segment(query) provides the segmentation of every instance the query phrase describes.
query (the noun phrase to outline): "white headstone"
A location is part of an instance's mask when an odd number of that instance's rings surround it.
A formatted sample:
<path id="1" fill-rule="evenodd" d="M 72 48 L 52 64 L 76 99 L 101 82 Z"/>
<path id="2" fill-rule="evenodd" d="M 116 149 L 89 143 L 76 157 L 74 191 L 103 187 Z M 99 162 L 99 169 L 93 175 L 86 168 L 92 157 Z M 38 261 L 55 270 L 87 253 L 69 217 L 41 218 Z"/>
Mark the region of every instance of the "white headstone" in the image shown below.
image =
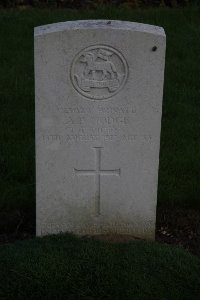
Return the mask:
<path id="1" fill-rule="evenodd" d="M 67 22 L 48 25 L 35 28 L 35 76 L 36 98 L 36 155 L 37 235 L 42 235 L 63 232 L 71 232 L 82 235 L 105 234 L 128 234 L 143 238 L 153 239 L 155 234 L 157 187 L 163 85 L 165 52 L 165 34 L 163 29 L 159 27 L 129 22 L 101 20 Z"/>

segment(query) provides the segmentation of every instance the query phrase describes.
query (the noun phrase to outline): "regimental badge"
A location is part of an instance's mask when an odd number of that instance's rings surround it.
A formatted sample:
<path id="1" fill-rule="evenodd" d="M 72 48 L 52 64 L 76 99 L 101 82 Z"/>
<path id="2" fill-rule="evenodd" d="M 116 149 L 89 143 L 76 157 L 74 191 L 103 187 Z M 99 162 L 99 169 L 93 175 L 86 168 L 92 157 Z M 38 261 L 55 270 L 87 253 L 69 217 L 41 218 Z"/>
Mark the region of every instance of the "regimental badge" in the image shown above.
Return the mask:
<path id="1" fill-rule="evenodd" d="M 78 53 L 75 57 L 72 63 L 71 70 L 71 78 L 74 88 L 82 95 L 90 99 L 97 100 L 103 100 L 111 97 L 116 94 L 121 90 L 125 83 L 127 79 L 128 75 L 128 68 L 126 60 L 120 52 L 112 47 L 103 45 L 95 45 L 87 48 Z"/>

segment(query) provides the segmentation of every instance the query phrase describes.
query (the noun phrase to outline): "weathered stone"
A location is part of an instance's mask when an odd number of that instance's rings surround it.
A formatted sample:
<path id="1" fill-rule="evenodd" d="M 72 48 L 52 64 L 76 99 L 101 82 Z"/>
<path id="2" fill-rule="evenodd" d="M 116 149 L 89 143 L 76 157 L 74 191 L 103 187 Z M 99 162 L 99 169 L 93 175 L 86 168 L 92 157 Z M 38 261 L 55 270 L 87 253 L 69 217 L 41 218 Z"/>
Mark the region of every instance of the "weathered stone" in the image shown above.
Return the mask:
<path id="1" fill-rule="evenodd" d="M 128 22 L 100 20 L 58 23 L 35 28 L 35 74 L 36 96 L 36 158 L 37 210 L 37 235 L 42 235 L 61 232 L 72 232 L 76 234 L 128 234 L 143 238 L 153 239 L 155 232 L 157 185 L 161 120 L 165 46 L 165 34 L 162 28 L 149 25 Z"/>

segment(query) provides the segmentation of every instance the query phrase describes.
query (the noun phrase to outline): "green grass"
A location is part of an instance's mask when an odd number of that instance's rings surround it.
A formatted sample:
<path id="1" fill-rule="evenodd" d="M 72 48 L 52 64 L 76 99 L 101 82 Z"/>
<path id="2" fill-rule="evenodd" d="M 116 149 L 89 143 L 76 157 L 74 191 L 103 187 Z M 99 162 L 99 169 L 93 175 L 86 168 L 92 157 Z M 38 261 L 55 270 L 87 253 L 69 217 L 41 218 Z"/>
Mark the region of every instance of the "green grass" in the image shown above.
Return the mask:
<path id="1" fill-rule="evenodd" d="M 1 193 L 0 200 L 0 210 L 9 211 L 17 209 L 26 210 L 34 210 L 35 202 L 34 131 L 34 81 L 33 58 L 33 26 L 62 21 L 78 19 L 106 18 L 126 20 L 152 24 L 163 26 L 167 35 L 167 50 L 164 95 L 160 162 L 158 194 L 158 205 L 166 207 L 187 207 L 200 208 L 200 103 L 200 86 L 199 82 L 200 66 L 200 52 L 199 48 L 200 30 L 200 8 L 169 9 L 127 10 L 107 7 L 94 11 L 50 10 L 0 10 L 0 17 L 0 139 L 0 189 Z"/>
<path id="2" fill-rule="evenodd" d="M 0 299 L 4 300 L 49 299 L 47 300 L 68 299 L 109 299 L 113 300 L 122 299 L 173 300 L 188 300 L 199 299 L 200 289 L 200 261 L 186 252 L 172 247 L 151 242 L 140 241 L 136 241 L 123 244 L 114 244 L 86 239 L 82 239 L 76 238 L 71 235 L 59 235 L 35 239 L 2 246 L 0 248 Z"/>

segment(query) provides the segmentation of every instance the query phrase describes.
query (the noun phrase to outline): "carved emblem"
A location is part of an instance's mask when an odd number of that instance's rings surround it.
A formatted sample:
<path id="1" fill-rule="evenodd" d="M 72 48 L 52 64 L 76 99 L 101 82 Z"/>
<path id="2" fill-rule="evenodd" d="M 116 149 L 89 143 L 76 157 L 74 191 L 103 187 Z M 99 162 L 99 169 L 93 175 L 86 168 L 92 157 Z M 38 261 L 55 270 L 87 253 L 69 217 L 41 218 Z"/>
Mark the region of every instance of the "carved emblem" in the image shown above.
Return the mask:
<path id="1" fill-rule="evenodd" d="M 127 64 L 124 58 L 121 53 L 114 48 L 102 45 L 88 47 L 77 54 L 72 63 L 71 72 L 71 76 L 72 82 L 76 90 L 82 95 L 88 98 L 96 100 L 101 100 L 106 99 L 114 95 L 119 92 L 124 85 L 126 81 L 128 73 L 128 69 Z"/>

